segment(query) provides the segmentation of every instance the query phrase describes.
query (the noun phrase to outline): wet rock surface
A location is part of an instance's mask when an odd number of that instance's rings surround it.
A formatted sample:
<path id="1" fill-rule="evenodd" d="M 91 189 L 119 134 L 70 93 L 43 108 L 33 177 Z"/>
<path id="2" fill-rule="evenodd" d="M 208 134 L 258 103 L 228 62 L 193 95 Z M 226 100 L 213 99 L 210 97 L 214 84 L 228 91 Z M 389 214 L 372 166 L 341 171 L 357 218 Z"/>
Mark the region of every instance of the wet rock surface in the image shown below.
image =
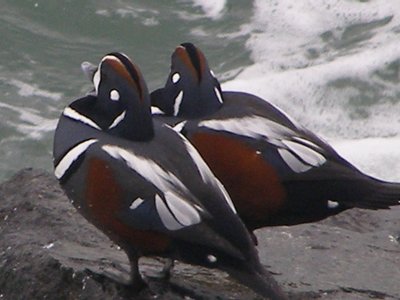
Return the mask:
<path id="1" fill-rule="evenodd" d="M 233 299 L 259 299 L 254 293 L 230 280 L 225 273 L 177 263 L 169 283 L 156 278 L 157 273 L 162 267 L 162 262 L 156 259 L 146 258 L 141 259 L 141 272 L 146 275 L 149 288 L 136 295 L 127 290 L 122 283 L 128 279 L 129 266 L 125 254 L 77 213 L 59 187 L 53 175 L 41 170 L 25 169 L 0 185 L 0 299 Z M 257 232 L 261 260 L 288 293 L 292 299 L 400 299 L 400 207 L 391 210 L 379 211 L 352 210 L 318 223 L 289 227 L 266 228 Z"/>

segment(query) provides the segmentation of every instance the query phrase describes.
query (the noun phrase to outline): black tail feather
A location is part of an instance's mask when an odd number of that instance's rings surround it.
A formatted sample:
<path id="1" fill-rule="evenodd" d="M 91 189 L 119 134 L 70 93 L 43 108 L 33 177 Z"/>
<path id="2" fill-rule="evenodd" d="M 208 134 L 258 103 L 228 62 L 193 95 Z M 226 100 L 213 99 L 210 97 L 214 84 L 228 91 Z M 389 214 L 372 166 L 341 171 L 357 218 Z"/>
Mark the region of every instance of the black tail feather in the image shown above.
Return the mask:
<path id="1" fill-rule="evenodd" d="M 371 209 L 375 210 L 380 209 L 389 209 L 391 206 L 400 205 L 400 184 L 381 181 L 370 177 L 368 177 L 364 180 L 360 180 L 355 182 L 351 187 L 353 194 L 351 199 L 346 199 L 345 204 L 360 208 Z"/>
<path id="2" fill-rule="evenodd" d="M 230 276 L 242 284 L 248 287 L 260 295 L 267 299 L 278 300 L 283 300 L 288 299 L 287 297 L 277 282 L 272 276 L 272 275 L 265 270 L 260 266 L 256 268 L 256 270 L 250 268 L 251 262 L 247 267 L 225 270 Z"/>

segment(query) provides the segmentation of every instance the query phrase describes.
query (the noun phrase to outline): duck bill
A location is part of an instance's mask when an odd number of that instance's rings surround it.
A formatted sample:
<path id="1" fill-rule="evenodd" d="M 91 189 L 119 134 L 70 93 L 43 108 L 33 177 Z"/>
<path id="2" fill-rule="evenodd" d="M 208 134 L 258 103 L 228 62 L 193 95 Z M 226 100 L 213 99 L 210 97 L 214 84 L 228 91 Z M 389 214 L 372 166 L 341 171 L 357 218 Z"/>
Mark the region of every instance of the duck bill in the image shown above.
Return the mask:
<path id="1" fill-rule="evenodd" d="M 93 80 L 94 75 L 98 68 L 98 66 L 86 61 L 81 64 L 81 68 L 86 77 L 91 81 Z"/>

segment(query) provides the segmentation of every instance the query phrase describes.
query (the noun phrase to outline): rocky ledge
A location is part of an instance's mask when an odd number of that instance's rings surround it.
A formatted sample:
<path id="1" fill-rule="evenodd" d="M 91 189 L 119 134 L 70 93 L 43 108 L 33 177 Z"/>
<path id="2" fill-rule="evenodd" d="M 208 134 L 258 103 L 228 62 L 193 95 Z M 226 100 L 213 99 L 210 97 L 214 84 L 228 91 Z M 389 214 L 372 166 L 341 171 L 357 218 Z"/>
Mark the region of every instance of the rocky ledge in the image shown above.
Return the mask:
<path id="1" fill-rule="evenodd" d="M 138 294 L 128 293 L 120 283 L 128 279 L 128 262 L 124 254 L 104 236 L 77 214 L 63 193 L 53 175 L 41 170 L 25 169 L 0 186 L 0 299 L 222 299 L 259 299 L 251 291 L 229 280 L 224 273 L 177 263 L 169 283 L 158 279 L 155 275 L 162 265 L 157 259 L 145 258 L 141 260 L 141 270 L 146 276 L 150 288 Z M 379 211 L 352 210 L 318 223 L 289 227 L 269 228 L 257 231 L 260 256 L 263 262 L 293 299 L 400 299 L 400 206 L 391 210 Z"/>

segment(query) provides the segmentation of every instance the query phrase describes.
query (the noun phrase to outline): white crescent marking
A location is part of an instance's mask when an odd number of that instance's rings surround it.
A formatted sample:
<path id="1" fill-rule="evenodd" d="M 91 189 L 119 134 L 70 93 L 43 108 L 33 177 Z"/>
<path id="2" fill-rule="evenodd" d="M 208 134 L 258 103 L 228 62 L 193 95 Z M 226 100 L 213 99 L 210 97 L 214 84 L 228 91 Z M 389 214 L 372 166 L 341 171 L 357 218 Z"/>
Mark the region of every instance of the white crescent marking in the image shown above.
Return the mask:
<path id="1" fill-rule="evenodd" d="M 124 120 L 126 114 L 126 110 L 124 111 L 114 119 L 113 123 L 109 126 L 109 129 L 111 129 L 117 126 L 120 122 Z"/>
<path id="2" fill-rule="evenodd" d="M 94 121 L 87 117 L 81 114 L 75 110 L 70 107 L 66 107 L 63 112 L 63 115 L 69 118 L 79 121 L 83 123 L 99 130 L 101 130 L 101 129 Z"/>
<path id="3" fill-rule="evenodd" d="M 97 139 L 91 139 L 83 142 L 75 146 L 66 153 L 57 165 L 54 172 L 57 179 L 58 179 L 62 178 L 67 171 L 74 162 L 87 150 L 89 146 L 98 141 Z"/>
<path id="4" fill-rule="evenodd" d="M 174 116 L 177 116 L 179 112 L 180 106 L 183 99 L 183 89 L 182 92 L 181 90 L 175 99 L 174 108 Z"/>
<path id="5" fill-rule="evenodd" d="M 219 102 L 222 104 L 223 102 L 223 100 L 220 92 L 218 88 L 216 87 L 214 87 L 214 90 Z"/>

